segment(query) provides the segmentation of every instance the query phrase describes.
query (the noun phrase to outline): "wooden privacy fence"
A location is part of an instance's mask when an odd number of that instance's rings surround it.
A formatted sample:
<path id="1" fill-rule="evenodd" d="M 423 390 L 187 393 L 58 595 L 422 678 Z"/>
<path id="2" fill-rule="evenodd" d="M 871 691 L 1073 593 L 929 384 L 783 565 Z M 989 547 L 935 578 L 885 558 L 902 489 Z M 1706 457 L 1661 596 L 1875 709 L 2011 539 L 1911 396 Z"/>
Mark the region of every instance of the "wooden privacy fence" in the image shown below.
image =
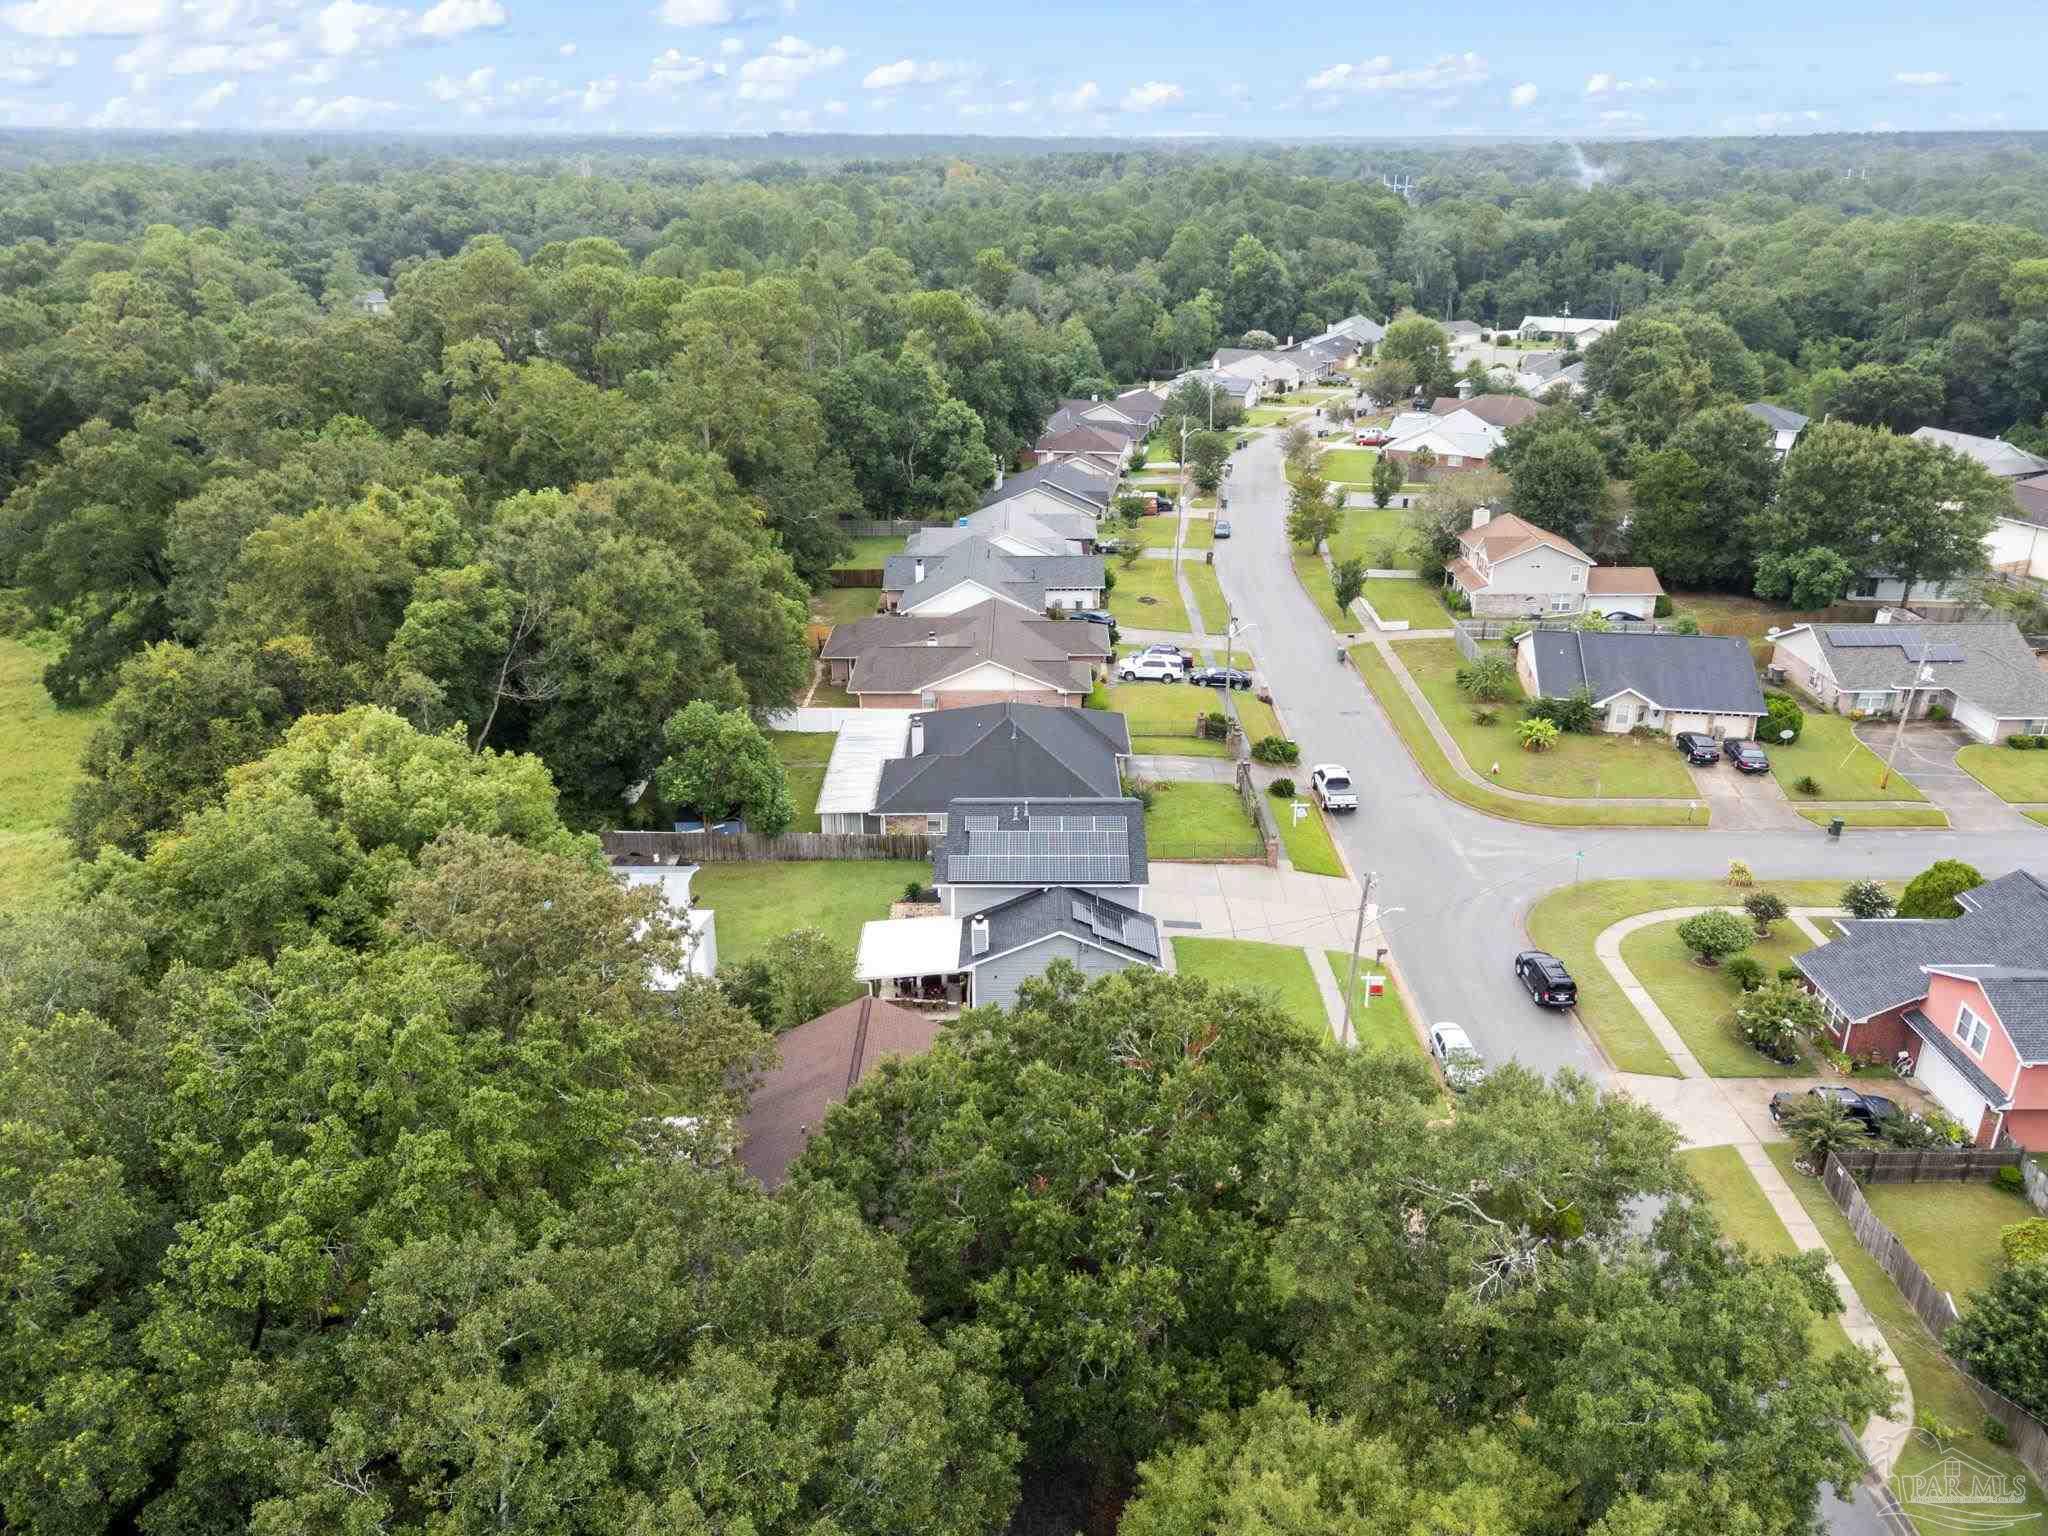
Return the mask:
<path id="1" fill-rule="evenodd" d="M 2021 1164 L 2023 1152 L 2017 1147 L 1981 1149 L 1918 1149 L 1880 1150 L 1872 1148 L 1849 1149 L 1835 1153 L 1834 1158 L 1859 1184 L 1905 1182 L 1988 1182 L 1996 1177 L 1999 1169 Z"/>
<path id="2" fill-rule="evenodd" d="M 1842 1154 L 1830 1154 L 1822 1176 L 1823 1186 L 1846 1219 L 1858 1242 L 1883 1268 L 1938 1344 L 1959 1315 L 1951 1294 L 1937 1286 L 1894 1233 L 1871 1210 Z M 1942 1355 L 1970 1386 L 1986 1412 L 2006 1428 L 2015 1454 L 2039 1484 L 2048 1483 L 2048 1428 L 2018 1405 L 1981 1382 L 1944 1350 Z M 1917 1154 L 1852 1151 L 1848 1160 L 1874 1159 L 1889 1166 L 1872 1176 L 1882 1183 L 1966 1179 L 1970 1173 L 1937 1171 L 1936 1159 L 1945 1160 L 1955 1168 L 1986 1167 L 1985 1179 L 1993 1176 L 1997 1167 L 2018 1165 L 2018 1148 L 1989 1151 L 1942 1151 L 1925 1153 L 1924 1174 L 1913 1171 Z M 1977 1160 L 1994 1157 L 2002 1160 L 1987 1164 Z"/>
<path id="3" fill-rule="evenodd" d="M 884 570 L 878 567 L 844 567 L 832 569 L 828 574 L 831 586 L 836 589 L 865 588 L 879 589 L 883 586 Z"/>
<path id="4" fill-rule="evenodd" d="M 841 520 L 839 526 L 850 538 L 906 537 L 925 527 L 938 526 L 911 519 L 875 520 Z"/>
<path id="5" fill-rule="evenodd" d="M 696 864 L 752 861 L 907 860 L 930 861 L 935 839 L 920 833 L 791 833 L 770 837 L 749 833 L 734 834 L 615 831 L 603 834 L 602 843 L 607 856 L 618 862 L 653 865 Z"/>

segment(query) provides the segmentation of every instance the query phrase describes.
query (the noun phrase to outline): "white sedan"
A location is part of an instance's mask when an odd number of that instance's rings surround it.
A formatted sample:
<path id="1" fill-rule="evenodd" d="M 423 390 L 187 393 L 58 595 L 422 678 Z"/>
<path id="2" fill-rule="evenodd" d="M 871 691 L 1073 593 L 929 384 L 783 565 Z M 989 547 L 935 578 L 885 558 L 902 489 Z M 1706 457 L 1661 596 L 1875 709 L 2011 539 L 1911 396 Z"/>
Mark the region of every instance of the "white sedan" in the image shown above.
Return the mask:
<path id="1" fill-rule="evenodd" d="M 1454 1091 L 1463 1092 L 1484 1080 L 1487 1070 L 1483 1059 L 1462 1027 L 1454 1023 L 1433 1024 L 1428 1033 L 1429 1049 L 1442 1067 L 1446 1079 Z"/>

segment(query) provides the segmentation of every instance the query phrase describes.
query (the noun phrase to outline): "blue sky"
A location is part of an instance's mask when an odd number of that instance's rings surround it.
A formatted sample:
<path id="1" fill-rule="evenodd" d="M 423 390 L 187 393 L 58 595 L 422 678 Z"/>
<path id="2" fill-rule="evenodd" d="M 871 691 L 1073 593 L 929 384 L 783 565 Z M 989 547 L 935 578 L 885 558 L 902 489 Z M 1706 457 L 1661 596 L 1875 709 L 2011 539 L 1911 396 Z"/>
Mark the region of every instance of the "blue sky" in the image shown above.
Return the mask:
<path id="1" fill-rule="evenodd" d="M 1802 8 L 1745 0 L 1698 8 L 1661 4 L 1544 5 L 1477 0 L 1462 6 L 1083 5 L 1057 0 L 1017 6 L 914 0 L 883 7 L 814 0 L 414 0 L 0 0 L 0 125 L 156 129 L 321 129 L 608 133 L 817 131 L 1027 134 L 1362 136 L 1470 133 L 1584 137 L 2048 127 L 2037 86 L 2040 4 L 1986 0 L 1962 27 L 1934 25 L 1899 0 L 1815 0 Z"/>

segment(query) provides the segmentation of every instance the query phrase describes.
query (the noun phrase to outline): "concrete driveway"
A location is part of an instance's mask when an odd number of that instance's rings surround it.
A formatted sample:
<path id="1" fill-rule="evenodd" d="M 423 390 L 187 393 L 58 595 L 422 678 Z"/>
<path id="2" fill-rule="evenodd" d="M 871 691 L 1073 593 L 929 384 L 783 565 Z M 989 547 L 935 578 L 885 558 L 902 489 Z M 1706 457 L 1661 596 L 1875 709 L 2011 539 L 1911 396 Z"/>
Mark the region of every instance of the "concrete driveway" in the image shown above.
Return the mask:
<path id="1" fill-rule="evenodd" d="M 1739 772 L 1732 763 L 1724 760 L 1712 765 L 1686 764 L 1701 799 L 1712 810 L 1712 827 L 1722 831 L 1779 829 L 1809 831 L 1811 826 L 1795 814 L 1772 774 L 1749 775 Z"/>
<path id="2" fill-rule="evenodd" d="M 1974 741 L 1965 731 L 1951 723 L 1918 721 L 1907 724 L 1901 738 L 1897 724 L 1864 721 L 1852 727 L 1857 737 L 1882 759 L 1891 754 L 1897 741 L 1896 769 L 1925 795 L 1928 801 L 1948 814 L 1952 828 L 1962 831 L 2019 831 L 2034 825 L 1954 763 L 1957 752 Z"/>

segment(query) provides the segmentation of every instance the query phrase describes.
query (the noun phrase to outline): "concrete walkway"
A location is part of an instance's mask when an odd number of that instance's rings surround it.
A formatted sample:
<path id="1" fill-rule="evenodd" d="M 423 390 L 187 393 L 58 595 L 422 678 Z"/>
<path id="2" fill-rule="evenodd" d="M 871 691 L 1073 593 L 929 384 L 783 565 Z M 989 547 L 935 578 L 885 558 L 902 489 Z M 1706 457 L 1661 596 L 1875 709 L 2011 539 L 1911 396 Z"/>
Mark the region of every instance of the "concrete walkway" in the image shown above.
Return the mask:
<path id="1" fill-rule="evenodd" d="M 1816 1227 L 1764 1149 L 1764 1137 L 1729 1088 L 1752 1080 L 1719 1080 L 1708 1076 L 1666 1015 L 1621 958 L 1621 943 L 1631 933 L 1715 909 L 1707 907 L 1683 907 L 1637 914 L 1609 926 L 1596 937 L 1595 954 L 1680 1070 L 1677 1079 L 1618 1074 L 1615 1086 L 1674 1121 L 1688 1146 L 1734 1145 L 1799 1251 L 1828 1250 Z M 1872 1418 L 1859 1439 L 1864 1453 L 1879 1477 L 1888 1479 L 1912 1432 L 1913 1396 L 1900 1363 L 1832 1253 L 1827 1269 L 1843 1302 L 1842 1324 L 1854 1344 L 1874 1349 L 1899 1401 L 1891 1416 Z M 1824 939 L 1812 918 L 1840 916 L 1839 908 L 1793 908 L 1790 919 L 1811 938 Z"/>

